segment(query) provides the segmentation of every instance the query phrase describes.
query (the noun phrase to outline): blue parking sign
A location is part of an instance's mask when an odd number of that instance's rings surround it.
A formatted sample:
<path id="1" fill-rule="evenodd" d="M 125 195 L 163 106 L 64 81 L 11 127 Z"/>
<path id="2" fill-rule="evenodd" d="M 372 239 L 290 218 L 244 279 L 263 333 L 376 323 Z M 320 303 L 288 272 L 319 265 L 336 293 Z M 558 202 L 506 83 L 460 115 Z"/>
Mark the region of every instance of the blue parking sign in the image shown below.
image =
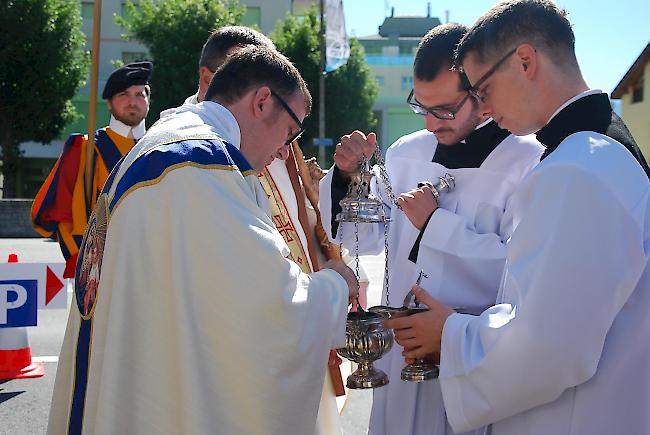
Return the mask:
<path id="1" fill-rule="evenodd" d="M 37 303 L 38 291 L 37 280 L 0 280 L 0 328 L 35 326 L 37 325 Z"/>

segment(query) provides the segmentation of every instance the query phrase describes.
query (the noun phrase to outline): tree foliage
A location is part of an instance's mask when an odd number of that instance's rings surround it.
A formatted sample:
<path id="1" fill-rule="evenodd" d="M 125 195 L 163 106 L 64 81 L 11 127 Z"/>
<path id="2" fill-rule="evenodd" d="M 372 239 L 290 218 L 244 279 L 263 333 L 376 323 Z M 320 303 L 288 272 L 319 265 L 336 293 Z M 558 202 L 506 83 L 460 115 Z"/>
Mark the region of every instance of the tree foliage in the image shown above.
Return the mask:
<path id="1" fill-rule="evenodd" d="M 147 124 L 150 125 L 157 120 L 162 110 L 181 105 L 186 97 L 197 91 L 198 78 L 198 62 L 203 44 L 215 29 L 223 26 L 236 24 L 246 11 L 235 1 L 201 0 L 140 0 L 137 6 L 130 2 L 126 3 L 126 17 L 116 17 L 116 22 L 128 31 L 126 37 L 137 40 L 147 47 L 155 64 L 151 80 L 151 105 Z"/>
<path id="2" fill-rule="evenodd" d="M 350 39 L 351 52 L 347 63 L 325 77 L 325 127 L 326 137 L 332 138 L 335 145 L 342 134 L 347 134 L 356 129 L 366 132 L 374 129 L 377 123 L 372 108 L 378 92 L 378 87 L 364 58 L 362 48 L 356 39 Z M 304 17 L 297 17 L 289 15 L 277 25 L 271 36 L 279 51 L 286 55 L 297 67 L 306 81 L 313 98 L 312 112 L 305 122 L 306 131 L 300 144 L 306 156 L 317 156 L 317 147 L 311 145 L 313 138 L 318 136 L 319 103 L 319 40 L 320 22 L 318 8 L 310 8 Z M 332 163 L 333 147 L 328 153 L 327 165 Z"/>
<path id="3" fill-rule="evenodd" d="M 66 125 L 78 116 L 71 101 L 84 80 L 88 71 L 89 55 L 83 49 L 85 38 L 81 30 L 81 17 L 76 0 L 5 0 L 0 3 L 0 78 L 0 143 L 2 147 L 2 171 L 4 176 L 3 197 L 14 197 L 16 190 L 15 179 L 20 163 L 19 143 L 27 141 L 48 143 L 57 138 Z"/>

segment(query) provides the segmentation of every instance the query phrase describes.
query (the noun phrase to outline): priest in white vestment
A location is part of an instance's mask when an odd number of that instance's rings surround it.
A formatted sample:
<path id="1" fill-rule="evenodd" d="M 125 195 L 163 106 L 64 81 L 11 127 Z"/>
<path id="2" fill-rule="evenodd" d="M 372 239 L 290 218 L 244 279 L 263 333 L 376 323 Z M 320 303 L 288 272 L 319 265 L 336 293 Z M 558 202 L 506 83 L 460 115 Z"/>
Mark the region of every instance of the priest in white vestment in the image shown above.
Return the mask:
<path id="1" fill-rule="evenodd" d="M 289 258 L 300 266 L 303 272 L 310 273 L 317 270 L 327 260 L 321 253 L 321 245 L 315 236 L 315 227 L 317 223 L 317 212 L 310 202 L 306 201 L 305 184 L 313 183 L 311 179 L 303 180 L 304 174 L 295 166 L 302 161 L 302 154 L 298 155 L 290 151 L 291 147 L 282 147 L 271 164 L 267 165 L 260 174 L 260 181 L 269 201 L 271 219 L 287 244 L 290 251 Z M 184 105 L 194 105 L 203 101 L 214 73 L 230 54 L 248 45 L 263 46 L 274 48 L 273 42 L 259 31 L 243 26 L 224 26 L 214 31 L 205 42 L 200 56 L 198 73 L 199 77 L 197 92 L 185 99 Z M 315 435 L 330 435 L 341 434 L 342 430 L 337 404 L 337 395 L 344 396 L 345 391 L 339 366 L 341 361 L 332 349 L 328 359 L 330 366 L 325 375 L 320 402 Z M 165 110 L 160 113 L 160 119 L 170 116 L 180 110 L 182 106 Z M 368 282 L 364 275 L 360 280 L 360 296 L 364 295 Z M 330 246 L 324 252 L 330 252 L 334 247 Z M 344 403 L 345 396 L 340 402 Z M 313 203 L 317 205 L 317 198 Z"/>
<path id="2" fill-rule="evenodd" d="M 188 106 L 157 123 L 116 168 L 108 180 L 84 240 L 105 243 L 89 263 L 100 265 L 100 279 L 94 303 L 88 314 L 79 314 L 85 290 L 78 281 L 58 368 L 48 429 L 49 434 L 313 434 L 329 350 L 344 345 L 347 307 L 357 288 L 353 272 L 341 262 L 329 262 L 318 273 L 306 274 L 288 258 L 289 249 L 270 219 L 267 198 L 256 176 L 280 149 L 293 141 L 310 106 L 310 96 L 299 73 L 281 54 L 267 48 L 247 47 L 238 52 L 215 74 L 205 102 Z M 85 267 L 81 257 L 76 268 Z"/>
<path id="3" fill-rule="evenodd" d="M 491 435 L 598 435 L 650 433 L 650 265 L 650 184 L 630 134 L 612 110 L 606 94 L 589 89 L 582 77 L 574 53 L 574 37 L 564 12 L 548 1 L 512 1 L 495 6 L 478 21 L 458 47 L 458 59 L 482 105 L 503 126 L 519 134 L 534 132 L 547 149 L 541 162 L 515 191 L 509 212 L 515 229 L 507 245 L 506 268 L 496 304 L 477 317 L 455 313 L 419 289 L 415 293 L 432 311 L 409 319 L 391 320 L 386 324 L 400 329 L 395 336 L 404 346 L 409 359 L 429 353 L 440 353 L 440 380 L 447 415 L 455 431 L 461 432 L 489 424 Z"/>
<path id="4" fill-rule="evenodd" d="M 467 28 L 456 23 L 436 27 L 426 35 L 418 48 L 414 66 L 414 89 L 411 107 L 425 117 L 426 129 L 399 138 L 386 152 L 386 166 L 393 192 L 400 197 L 401 209 L 391 203 L 377 174 L 372 190 L 382 198 L 391 220 L 388 237 L 388 294 L 384 288 L 382 303 L 399 307 L 422 269 L 427 275 L 421 285 L 449 305 L 478 313 L 495 302 L 505 260 L 505 243 L 512 233 L 512 223 L 506 216 L 513 190 L 538 162 L 543 149 L 534 137 L 517 137 L 498 127 L 492 119 L 481 116 L 477 102 L 464 90 L 458 72 L 449 70 L 454 49 Z M 414 383 L 401 380 L 400 375 L 404 365 L 401 346 L 396 345 L 374 365 L 388 374 L 390 384 L 374 390 L 370 427 L 370 435 L 412 434 L 417 435 L 444 435 L 452 433 L 446 418 L 438 380 Z M 335 156 L 336 165 L 321 183 L 321 209 L 326 230 L 339 242 L 343 236 L 343 247 L 354 250 L 356 225 L 334 223 L 339 201 L 347 188 L 347 180 L 341 173 L 357 167 L 362 151 L 367 155 L 375 149 L 374 133 L 367 136 L 356 132 L 340 141 Z M 359 253 L 377 253 L 384 249 L 384 224 L 358 224 Z M 452 175 L 457 183 L 454 191 L 441 194 L 437 203 L 428 187 L 418 189 L 418 183 L 428 181 L 434 184 L 446 174 Z"/>

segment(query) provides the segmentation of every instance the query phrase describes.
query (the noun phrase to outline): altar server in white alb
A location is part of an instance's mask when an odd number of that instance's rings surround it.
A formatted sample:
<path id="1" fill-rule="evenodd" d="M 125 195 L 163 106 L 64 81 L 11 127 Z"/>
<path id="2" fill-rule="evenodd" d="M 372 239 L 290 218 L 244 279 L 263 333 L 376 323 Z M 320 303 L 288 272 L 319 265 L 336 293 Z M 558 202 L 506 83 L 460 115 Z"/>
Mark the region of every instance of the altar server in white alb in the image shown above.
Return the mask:
<path id="1" fill-rule="evenodd" d="M 86 232 L 77 267 L 75 295 L 58 368 L 48 430 L 49 434 L 230 434 L 299 435 L 313 433 L 330 348 L 344 346 L 347 305 L 358 288 L 353 272 L 341 262 L 329 262 L 317 273 L 305 274 L 288 257 L 289 249 L 268 215 L 268 200 L 256 176 L 282 147 L 288 146 L 311 106 L 311 97 L 300 74 L 284 56 L 266 47 L 246 47 L 233 55 L 215 74 L 204 102 L 184 107 L 156 124 L 124 159 L 107 182 Z"/>
<path id="2" fill-rule="evenodd" d="M 455 313 L 420 289 L 416 295 L 432 309 L 427 313 L 386 322 L 387 326 L 402 328 L 395 336 L 405 346 L 407 359 L 440 352 L 440 381 L 447 415 L 456 433 L 491 424 L 491 435 L 601 435 L 650 433 L 650 273 L 650 184 L 641 162 L 634 158 L 635 145 L 621 121 L 612 112 L 606 94 L 590 90 L 582 77 L 574 52 L 574 36 L 564 12 L 549 0 L 525 0 L 497 4 L 477 22 L 458 47 L 458 58 L 484 108 L 504 127 L 520 135 L 534 132 L 547 149 L 542 161 L 519 186 L 513 196 L 510 211 L 515 229 L 507 245 L 506 268 L 497 303 L 477 317 Z"/>
<path id="3" fill-rule="evenodd" d="M 533 136 L 517 137 L 498 127 L 494 121 L 482 113 L 458 72 L 451 69 L 454 49 L 467 29 L 458 23 L 435 27 L 425 35 L 416 52 L 414 64 L 414 89 L 408 99 L 411 109 L 424 117 L 426 128 L 398 139 L 386 152 L 386 166 L 400 209 L 390 202 L 381 183 L 373 186 L 373 191 L 381 195 L 391 219 L 388 243 L 389 301 L 392 306 L 399 306 L 423 269 L 427 275 L 421 285 L 449 305 L 479 312 L 494 303 L 505 260 L 505 243 L 511 234 L 512 222 L 504 217 L 514 189 L 538 162 L 543 149 Z M 389 384 L 374 391 L 370 428 L 370 435 L 417 434 L 449 434 L 438 380 L 416 383 L 401 381 L 400 374 L 405 362 L 398 344 L 375 365 L 389 375 Z M 343 234 L 344 246 L 352 248 L 355 242 L 355 224 L 338 224 L 333 220 L 340 210 L 339 201 L 346 193 L 350 174 L 358 170 L 362 155 L 370 156 L 376 146 L 375 134 L 354 133 L 342 138 L 334 157 L 336 164 L 321 183 L 321 211 L 329 234 L 339 240 Z M 377 224 L 358 224 L 360 253 L 375 253 L 384 248 L 384 226 Z M 428 187 L 418 188 L 418 183 L 428 181 L 434 184 L 447 173 L 455 178 L 456 190 L 441 195 L 438 203 Z M 382 300 L 386 303 L 386 288 Z"/>

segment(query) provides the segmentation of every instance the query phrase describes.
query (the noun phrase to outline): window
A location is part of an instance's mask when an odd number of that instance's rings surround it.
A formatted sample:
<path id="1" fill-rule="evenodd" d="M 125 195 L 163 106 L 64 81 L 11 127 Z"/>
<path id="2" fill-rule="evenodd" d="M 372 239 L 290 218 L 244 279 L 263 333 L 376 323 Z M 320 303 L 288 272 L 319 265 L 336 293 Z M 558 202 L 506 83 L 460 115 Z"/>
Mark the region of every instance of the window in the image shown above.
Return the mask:
<path id="1" fill-rule="evenodd" d="M 375 77 L 375 78 L 377 82 L 380 87 L 383 87 L 385 83 L 385 79 L 384 76 L 378 76 L 380 75 L 376 76 Z"/>
<path id="2" fill-rule="evenodd" d="M 94 2 L 92 1 L 83 1 L 81 4 L 81 11 L 82 19 L 85 20 L 92 20 L 94 16 Z"/>
<path id="3" fill-rule="evenodd" d="M 413 88 L 413 77 L 411 76 L 402 76 L 401 79 L 401 90 L 404 91 L 408 91 Z"/>
<path id="4" fill-rule="evenodd" d="M 127 2 L 122 2 L 121 5 L 120 16 L 130 21 L 132 17 L 129 13 L 129 11 L 126 6 L 127 6 Z M 140 6 L 137 1 L 138 0 L 131 0 L 131 3 L 135 6 L 136 10 L 139 10 Z"/>
<path id="5" fill-rule="evenodd" d="M 633 88 L 632 93 L 632 103 L 636 103 L 644 101 L 643 100 L 643 93 L 644 95 L 643 82 L 644 78 L 642 77 L 641 77 Z"/>
<path id="6" fill-rule="evenodd" d="M 261 7 L 246 7 L 245 13 L 241 20 L 241 24 L 245 26 L 256 26 L 259 28 L 261 25 Z"/>
<path id="7" fill-rule="evenodd" d="M 366 45 L 365 47 L 364 45 L 364 50 L 365 54 L 382 54 L 382 47 L 378 45 Z"/>
<path id="8" fill-rule="evenodd" d="M 142 61 L 147 60 L 147 56 L 146 53 L 142 52 L 122 52 L 122 60 L 124 64 L 128 64 L 134 62 Z"/>
<path id="9" fill-rule="evenodd" d="M 417 46 L 408 45 L 401 45 L 399 48 L 399 54 L 401 55 L 405 55 L 409 56 L 410 55 L 414 55 L 415 51 L 417 48 Z"/>
<path id="10" fill-rule="evenodd" d="M 398 56 L 399 54 L 399 47 L 394 45 L 390 45 L 392 46 L 384 46 L 382 49 L 382 55 L 387 56 Z"/>

